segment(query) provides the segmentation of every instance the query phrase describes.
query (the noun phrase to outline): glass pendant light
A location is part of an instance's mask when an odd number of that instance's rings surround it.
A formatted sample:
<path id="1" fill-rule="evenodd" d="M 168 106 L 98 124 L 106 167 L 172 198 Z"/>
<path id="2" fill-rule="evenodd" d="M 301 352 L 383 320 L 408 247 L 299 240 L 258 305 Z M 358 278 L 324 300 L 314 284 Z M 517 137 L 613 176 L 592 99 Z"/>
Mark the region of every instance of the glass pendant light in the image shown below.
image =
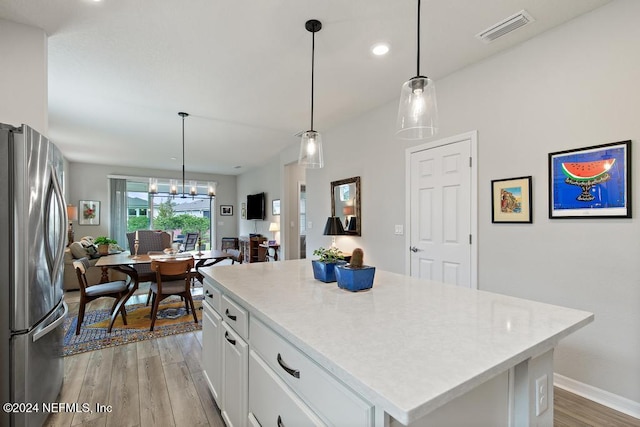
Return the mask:
<path id="1" fill-rule="evenodd" d="M 152 195 L 154 195 L 158 193 L 158 182 L 157 178 L 152 178 L 149 178 L 149 184 L 148 193 Z"/>
<path id="2" fill-rule="evenodd" d="M 397 119 L 396 132 L 398 138 L 410 140 L 415 140 L 427 138 L 436 134 L 438 130 L 438 116 L 435 85 L 432 79 L 420 75 L 420 17 L 421 1 L 418 0 L 417 37 L 417 75 L 402 85 L 401 95 Z"/>
<path id="3" fill-rule="evenodd" d="M 176 196 L 178 193 L 178 181 L 175 179 L 170 179 L 169 182 L 169 194 L 172 196 Z"/>
<path id="4" fill-rule="evenodd" d="M 210 198 L 214 198 L 216 196 L 216 192 L 217 182 L 208 182 L 207 187 L 207 191 L 208 195 Z"/>
<path id="5" fill-rule="evenodd" d="M 312 33 L 312 57 L 311 90 L 311 123 L 310 130 L 302 133 L 298 164 L 306 168 L 322 168 L 324 164 L 322 142 L 321 134 L 313 129 L 314 97 L 314 73 L 315 39 L 315 33 L 321 30 L 322 26 L 320 21 L 312 19 L 305 22 L 305 28 Z"/>

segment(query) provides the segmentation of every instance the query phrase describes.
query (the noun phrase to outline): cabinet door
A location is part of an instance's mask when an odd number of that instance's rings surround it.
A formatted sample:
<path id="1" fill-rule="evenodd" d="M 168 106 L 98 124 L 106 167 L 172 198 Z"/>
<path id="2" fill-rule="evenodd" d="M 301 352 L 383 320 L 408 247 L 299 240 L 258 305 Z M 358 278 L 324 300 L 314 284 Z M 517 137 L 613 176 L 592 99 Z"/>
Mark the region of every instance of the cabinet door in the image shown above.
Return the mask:
<path id="1" fill-rule="evenodd" d="M 248 396 L 248 345 L 224 320 L 222 323 L 222 343 L 224 363 L 222 377 L 222 387 L 224 395 L 224 399 L 222 411 L 222 415 L 227 427 L 246 427 L 248 412 L 247 404 Z"/>
<path id="2" fill-rule="evenodd" d="M 309 408 L 300 398 L 293 393 L 290 389 L 255 352 L 250 351 L 249 362 L 249 418 L 251 422 L 257 421 L 256 425 L 265 426 L 283 426 L 287 427 L 306 426 L 321 426 L 325 425 Z"/>
<path id="3" fill-rule="evenodd" d="M 203 339 L 202 364 L 206 380 L 214 398 L 219 408 L 223 408 L 222 379 L 222 318 L 214 311 L 208 303 L 203 303 L 204 308 L 202 321 Z"/>

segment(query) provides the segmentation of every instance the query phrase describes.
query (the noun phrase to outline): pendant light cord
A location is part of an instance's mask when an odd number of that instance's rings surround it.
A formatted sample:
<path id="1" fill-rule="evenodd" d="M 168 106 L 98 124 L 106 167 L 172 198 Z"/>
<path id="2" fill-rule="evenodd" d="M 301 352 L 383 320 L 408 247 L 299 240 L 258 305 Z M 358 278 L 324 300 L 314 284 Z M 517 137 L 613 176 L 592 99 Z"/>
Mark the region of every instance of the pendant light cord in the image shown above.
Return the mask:
<path id="1" fill-rule="evenodd" d="M 311 118 L 310 123 L 311 121 L 311 126 L 310 130 L 314 130 L 313 122 L 314 112 L 314 69 L 315 47 L 315 32 L 312 32 L 312 59 L 311 82 Z"/>
<path id="2" fill-rule="evenodd" d="M 186 198 L 185 187 L 185 136 L 184 129 L 185 117 L 189 115 L 190 114 L 183 112 L 179 112 L 181 113 L 177 113 L 182 117 L 182 198 Z"/>
<path id="3" fill-rule="evenodd" d="M 418 4 L 417 23 L 417 72 L 416 76 L 420 76 L 420 16 L 421 4 L 421 0 L 418 0 Z"/>
<path id="4" fill-rule="evenodd" d="M 182 116 L 182 188 L 183 198 L 185 198 L 185 149 L 185 145 L 184 128 L 185 116 Z"/>

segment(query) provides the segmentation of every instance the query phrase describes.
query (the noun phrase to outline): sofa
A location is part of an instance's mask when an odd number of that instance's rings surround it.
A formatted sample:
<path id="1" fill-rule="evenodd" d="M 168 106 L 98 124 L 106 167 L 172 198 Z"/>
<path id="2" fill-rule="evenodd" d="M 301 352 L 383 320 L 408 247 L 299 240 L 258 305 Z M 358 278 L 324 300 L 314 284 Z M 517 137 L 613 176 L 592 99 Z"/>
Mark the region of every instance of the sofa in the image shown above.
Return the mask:
<path id="1" fill-rule="evenodd" d="M 79 241 L 73 242 L 65 249 L 64 260 L 64 266 L 63 287 L 64 291 L 79 290 L 79 284 L 76 272 L 73 266 L 73 261 L 87 256 L 92 267 L 87 270 L 86 275 L 87 280 L 90 285 L 99 283 L 102 276 L 102 269 L 98 267 L 94 267 L 96 262 L 98 261 L 99 255 L 91 237 L 84 237 Z M 126 278 L 124 274 L 116 271 L 110 270 L 109 275 L 110 280 L 122 280 Z"/>

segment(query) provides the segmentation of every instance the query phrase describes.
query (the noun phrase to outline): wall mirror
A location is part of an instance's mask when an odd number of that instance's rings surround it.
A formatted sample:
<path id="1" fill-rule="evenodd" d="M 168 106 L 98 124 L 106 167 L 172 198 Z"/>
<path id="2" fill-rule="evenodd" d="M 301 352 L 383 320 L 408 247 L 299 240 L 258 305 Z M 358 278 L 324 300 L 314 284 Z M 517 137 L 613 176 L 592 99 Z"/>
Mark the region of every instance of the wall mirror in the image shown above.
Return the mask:
<path id="1" fill-rule="evenodd" d="M 360 188 L 360 177 L 354 177 L 346 179 L 331 182 L 331 215 L 341 218 L 346 235 L 361 235 L 361 211 Z"/>

